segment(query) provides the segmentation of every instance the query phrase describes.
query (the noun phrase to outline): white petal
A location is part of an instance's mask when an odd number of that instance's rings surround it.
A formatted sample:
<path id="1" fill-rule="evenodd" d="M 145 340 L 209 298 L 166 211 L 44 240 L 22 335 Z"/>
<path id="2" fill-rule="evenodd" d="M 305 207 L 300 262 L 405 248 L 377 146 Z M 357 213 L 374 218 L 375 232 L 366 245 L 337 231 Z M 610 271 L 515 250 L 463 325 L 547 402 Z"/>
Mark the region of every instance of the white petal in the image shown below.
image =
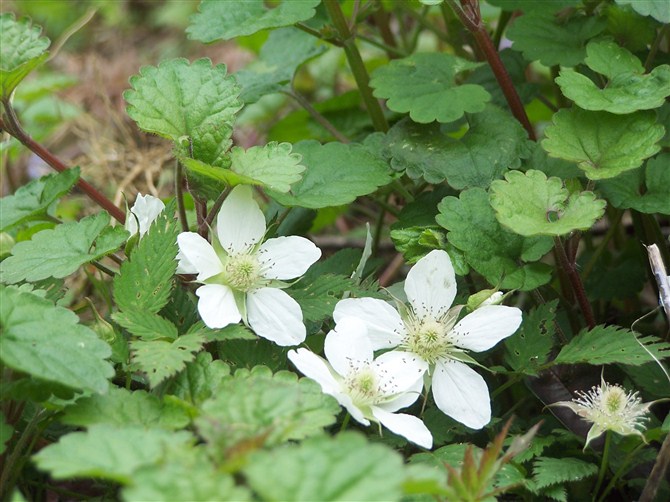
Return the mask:
<path id="1" fill-rule="evenodd" d="M 175 259 L 178 261 L 176 273 L 181 274 L 197 274 L 198 272 L 197 268 L 191 263 L 181 251 L 179 251 Z"/>
<path id="2" fill-rule="evenodd" d="M 223 265 L 212 246 L 203 237 L 196 233 L 192 232 L 185 232 L 178 235 L 177 239 L 180 255 L 185 258 L 186 268 L 188 268 L 188 264 L 193 267 L 198 274 L 197 281 L 203 281 L 220 273 L 223 271 Z"/>
<path id="3" fill-rule="evenodd" d="M 211 284 L 202 286 L 196 290 L 196 294 L 199 298 L 198 305 L 198 310 L 203 321 L 208 327 L 215 329 L 224 327 L 230 324 L 238 323 L 241 319 L 241 315 L 234 299 L 232 290 L 225 285 Z"/>
<path id="4" fill-rule="evenodd" d="M 522 320 L 522 312 L 519 308 L 499 305 L 489 305 L 479 308 L 466 316 L 454 326 L 449 336 L 456 346 L 477 352 L 485 351 L 496 345 L 499 341 L 513 334 L 518 328 Z"/>
<path id="5" fill-rule="evenodd" d="M 435 401 L 439 409 L 447 415 L 473 429 L 480 429 L 489 423 L 491 417 L 490 398 L 487 386 L 483 378 L 465 364 L 457 361 L 442 362 L 438 360 L 432 380 L 432 390 Z"/>
<path id="6" fill-rule="evenodd" d="M 393 307 L 383 300 L 370 298 L 358 298 L 354 299 L 345 299 L 338 302 L 335 308 L 333 316 L 335 321 L 338 322 L 345 317 L 352 317 L 362 320 L 366 325 L 374 349 L 392 348 L 400 344 L 406 332 L 405 326 L 399 314 Z"/>
<path id="7" fill-rule="evenodd" d="M 443 250 L 434 250 L 417 262 L 408 273 L 405 283 L 405 291 L 414 311 L 420 319 L 429 318 L 435 319 L 446 312 L 451 305 L 456 295 L 456 286 L 455 273 L 449 255 Z"/>
<path id="8" fill-rule="evenodd" d="M 282 290 L 275 288 L 261 288 L 247 293 L 247 319 L 250 326 L 256 334 L 281 346 L 291 346 L 301 344 L 306 339 L 306 332 L 300 307 L 297 302 Z"/>
<path id="9" fill-rule="evenodd" d="M 378 375 L 385 388 L 388 388 L 388 394 L 395 394 L 404 392 L 413 387 L 417 381 L 422 381 L 423 375 L 428 369 L 428 364 L 422 359 L 410 352 L 396 351 L 390 351 L 379 356 L 374 362 L 374 366 Z M 417 394 L 414 398 L 418 398 Z"/>
<path id="10" fill-rule="evenodd" d="M 342 393 L 338 393 L 340 394 L 334 395 L 335 399 L 343 406 L 344 406 L 352 417 L 358 422 L 366 426 L 370 426 L 370 421 L 366 419 L 364 413 L 353 402 L 353 401 L 349 395 Z"/>
<path id="11" fill-rule="evenodd" d="M 391 413 L 373 405 L 372 412 L 375 417 L 380 423 L 393 432 L 404 437 L 414 443 L 427 449 L 432 448 L 433 439 L 431 433 L 420 419 L 412 415 Z"/>
<path id="12" fill-rule="evenodd" d="M 312 264 L 316 262 L 321 256 L 321 250 L 313 243 L 305 238 L 297 236 L 271 238 L 260 246 L 257 256 L 263 269 L 262 275 L 269 279 L 288 280 L 302 276 Z"/>
<path id="13" fill-rule="evenodd" d="M 341 375 L 346 376 L 351 370 L 360 368 L 372 362 L 373 358 L 373 347 L 367 335 L 367 331 L 364 323 L 356 319 L 350 318 L 343 318 L 341 322 L 337 323 L 335 329 L 329 332 L 325 339 L 324 350 L 326 357 L 336 372 Z"/>
<path id="14" fill-rule="evenodd" d="M 265 218 L 257 203 L 253 199 L 251 186 L 239 185 L 233 189 L 224 202 L 217 216 L 217 234 L 222 247 L 231 254 L 248 251 L 263 238 L 266 228 Z"/>
<path id="15" fill-rule="evenodd" d="M 138 221 L 140 238 L 146 233 L 153 222 L 165 208 L 164 203 L 159 199 L 151 195 L 146 195 L 138 194 L 135 202 L 130 212 L 134 214 L 128 214 L 126 221 L 126 228 L 132 235 L 138 231 Z"/>
<path id="16" fill-rule="evenodd" d="M 333 395 L 340 392 L 340 385 L 331 372 L 327 362 L 307 349 L 303 348 L 298 348 L 300 349 L 288 351 L 288 358 L 294 364 L 297 369 L 307 377 L 318 383 L 325 394 Z"/>
<path id="17" fill-rule="evenodd" d="M 377 406 L 389 412 L 395 412 L 400 409 L 405 408 L 415 403 L 420 396 L 424 383 L 424 376 L 418 379 L 404 392 L 393 399 L 376 405 Z"/>

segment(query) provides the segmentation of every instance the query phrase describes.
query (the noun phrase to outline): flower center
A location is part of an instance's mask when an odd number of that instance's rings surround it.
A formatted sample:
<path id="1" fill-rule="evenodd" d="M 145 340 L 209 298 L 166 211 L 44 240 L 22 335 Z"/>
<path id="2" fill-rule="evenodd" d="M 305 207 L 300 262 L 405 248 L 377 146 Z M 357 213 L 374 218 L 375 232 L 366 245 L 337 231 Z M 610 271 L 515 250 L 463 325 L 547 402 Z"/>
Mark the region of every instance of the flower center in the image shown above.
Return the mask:
<path id="1" fill-rule="evenodd" d="M 225 282 L 232 288 L 239 291 L 246 292 L 254 287 L 258 282 L 260 275 L 260 266 L 255 256 L 247 254 L 237 254 L 229 257 L 224 270 Z"/>
<path id="2" fill-rule="evenodd" d="M 452 351 L 453 347 L 448 335 L 450 327 L 443 322 L 430 319 L 427 319 L 422 321 L 413 323 L 407 326 L 408 332 L 403 344 L 406 349 L 416 354 L 428 363 L 432 365 L 438 360 L 445 357 Z"/>
<path id="3" fill-rule="evenodd" d="M 626 395 L 622 388 L 615 386 L 610 386 L 603 395 L 602 398 L 605 410 L 611 415 L 620 414 L 624 410 L 626 403 Z"/>
<path id="4" fill-rule="evenodd" d="M 346 386 L 349 395 L 357 406 L 367 406 L 376 403 L 378 400 L 380 392 L 376 374 L 368 365 L 366 367 L 350 372 L 345 379 L 344 385 Z"/>

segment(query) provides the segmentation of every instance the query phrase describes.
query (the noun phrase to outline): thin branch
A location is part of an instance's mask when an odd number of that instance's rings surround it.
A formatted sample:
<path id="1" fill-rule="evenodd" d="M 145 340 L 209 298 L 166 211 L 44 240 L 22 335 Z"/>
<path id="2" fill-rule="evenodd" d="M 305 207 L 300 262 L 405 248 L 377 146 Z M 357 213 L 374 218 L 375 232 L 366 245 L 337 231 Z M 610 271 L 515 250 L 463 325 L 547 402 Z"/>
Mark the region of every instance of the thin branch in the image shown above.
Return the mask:
<path id="1" fill-rule="evenodd" d="M 202 234 L 212 227 L 214 220 L 227 196 L 228 196 L 229 190 L 227 187 L 219 196 L 214 203 L 208 214 L 206 218 L 199 229 L 199 233 Z"/>
<path id="2" fill-rule="evenodd" d="M 326 129 L 334 137 L 339 141 L 344 143 L 348 143 L 351 141 L 342 133 L 324 116 L 314 108 L 306 98 L 293 89 L 289 91 L 282 91 L 287 95 L 294 99 L 311 115 L 313 119 Z"/>
<path id="3" fill-rule="evenodd" d="M 184 181 L 183 166 L 177 157 L 175 160 L 175 193 L 177 201 L 178 211 L 179 218 L 183 232 L 188 232 L 189 230 L 186 212 L 183 197 L 183 179 Z"/>
<path id="4" fill-rule="evenodd" d="M 587 298 L 583 283 L 578 273 L 576 266 L 568 259 L 565 248 L 559 237 L 554 237 L 554 248 L 560 265 L 566 274 L 569 280 L 586 322 L 589 329 L 595 328 L 596 323 L 592 308 Z"/>

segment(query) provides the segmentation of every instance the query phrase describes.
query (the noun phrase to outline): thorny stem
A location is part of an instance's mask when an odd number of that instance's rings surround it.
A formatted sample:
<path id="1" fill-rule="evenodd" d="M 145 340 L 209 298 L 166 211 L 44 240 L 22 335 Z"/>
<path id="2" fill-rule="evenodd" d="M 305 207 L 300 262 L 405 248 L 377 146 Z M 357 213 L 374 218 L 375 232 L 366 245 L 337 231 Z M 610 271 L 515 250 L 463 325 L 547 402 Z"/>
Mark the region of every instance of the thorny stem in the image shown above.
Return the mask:
<path id="1" fill-rule="evenodd" d="M 181 226 L 183 232 L 188 232 L 189 230 L 186 212 L 183 197 L 183 180 L 184 178 L 183 167 L 179 159 L 175 159 L 175 193 L 177 201 L 178 213 Z"/>
<path id="2" fill-rule="evenodd" d="M 348 143 L 351 141 L 331 123 L 328 119 L 315 109 L 307 99 L 299 93 L 293 89 L 289 91 L 283 91 L 284 93 L 292 98 L 302 106 L 312 117 L 316 121 L 330 133 L 334 137 L 339 141 L 343 143 Z"/>
<path id="3" fill-rule="evenodd" d="M 595 501 L 605 476 L 608 469 L 609 455 L 610 451 L 612 431 L 608 430 L 605 433 L 605 443 L 600 467 L 597 481 L 594 489 L 593 494 L 592 500 Z"/>
<path id="4" fill-rule="evenodd" d="M 51 167 L 59 172 L 63 172 L 69 169 L 66 165 L 50 152 L 32 139 L 20 124 L 13 108 L 8 99 L 4 99 L 2 103 L 6 112 L 6 121 L 0 117 L 0 130 L 4 130 L 14 137 L 43 160 Z M 125 223 L 126 216 L 124 211 L 114 205 L 114 203 L 95 188 L 84 180 L 80 178 L 76 184 L 82 191 L 113 217 L 122 224 Z"/>
<path id="5" fill-rule="evenodd" d="M 670 464 L 670 433 L 667 434 L 656 459 L 654 466 L 648 478 L 642 493 L 638 502 L 652 502 Z"/>
<path id="6" fill-rule="evenodd" d="M 592 308 L 587 298 L 582 280 L 579 275 L 576 267 L 574 263 L 569 261 L 566 252 L 565 248 L 559 237 L 554 237 L 554 248 L 561 267 L 567 275 L 577 300 L 579 304 L 589 329 L 592 329 L 596 324 Z"/>

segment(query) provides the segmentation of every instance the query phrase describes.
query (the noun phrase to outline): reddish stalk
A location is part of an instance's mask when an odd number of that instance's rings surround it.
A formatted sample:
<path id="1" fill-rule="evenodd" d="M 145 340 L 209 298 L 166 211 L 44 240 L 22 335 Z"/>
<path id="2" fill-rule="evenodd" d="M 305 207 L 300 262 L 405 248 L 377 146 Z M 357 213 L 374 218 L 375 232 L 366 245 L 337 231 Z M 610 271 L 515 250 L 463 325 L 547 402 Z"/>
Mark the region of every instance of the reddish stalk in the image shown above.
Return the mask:
<path id="1" fill-rule="evenodd" d="M 586 321 L 589 330 L 594 328 L 596 324 L 594 314 L 591 306 L 586 295 L 585 289 L 574 262 L 571 262 L 568 257 L 564 246 L 559 237 L 554 237 L 554 248 L 561 267 L 567 275 L 570 282 L 576 298 Z"/>

